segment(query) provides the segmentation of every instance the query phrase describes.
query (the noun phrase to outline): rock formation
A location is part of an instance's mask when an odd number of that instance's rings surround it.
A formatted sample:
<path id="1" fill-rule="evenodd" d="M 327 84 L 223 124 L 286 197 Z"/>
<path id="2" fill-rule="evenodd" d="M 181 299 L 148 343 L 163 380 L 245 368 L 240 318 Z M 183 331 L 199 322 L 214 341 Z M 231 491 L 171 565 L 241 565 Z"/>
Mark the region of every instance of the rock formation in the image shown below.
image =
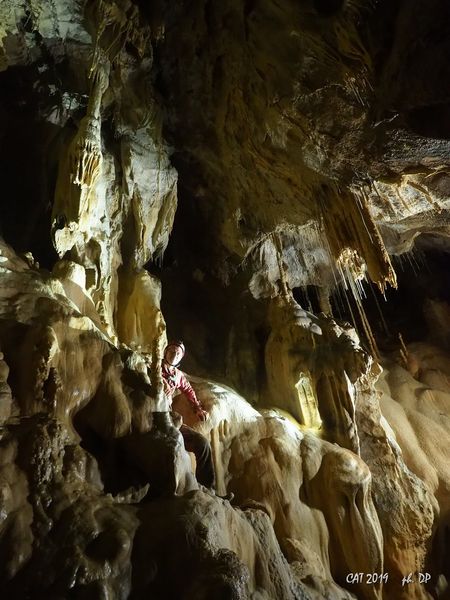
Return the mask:
<path id="1" fill-rule="evenodd" d="M 0 5 L 0 159 L 3 197 L 0 206 L 0 577 L 6 598 L 149 598 L 286 600 L 303 599 L 421 600 L 450 598 L 450 382 L 449 351 L 450 297 L 446 276 L 450 236 L 449 115 L 449 8 L 444 0 L 258 0 L 145 2 L 141 0 L 4 0 Z M 159 368 L 164 345 L 171 336 L 186 340 L 188 376 L 209 418 L 200 424 L 181 394 L 170 411 Z M 195 457 L 185 450 L 180 430 L 182 420 L 211 440 L 216 478 L 214 491 L 197 483 Z"/>

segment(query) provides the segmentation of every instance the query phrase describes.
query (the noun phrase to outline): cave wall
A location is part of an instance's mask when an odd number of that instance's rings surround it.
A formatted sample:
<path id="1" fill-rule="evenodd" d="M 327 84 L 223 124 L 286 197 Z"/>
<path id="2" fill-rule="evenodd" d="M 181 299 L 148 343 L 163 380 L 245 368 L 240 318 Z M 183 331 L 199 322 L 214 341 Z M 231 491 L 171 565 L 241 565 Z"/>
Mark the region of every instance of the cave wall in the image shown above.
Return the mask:
<path id="1" fill-rule="evenodd" d="M 0 164 L 2 180 L 0 267 L 0 547 L 2 584 L 11 597 L 136 598 L 365 598 L 376 599 L 445 598 L 448 593 L 449 437 L 448 414 L 448 306 L 442 297 L 424 301 L 426 326 L 416 339 L 381 347 L 364 311 L 363 290 L 373 284 L 381 294 L 397 286 L 397 260 L 418 241 L 445 256 L 448 246 L 448 91 L 442 84 L 448 73 L 448 7 L 444 1 L 376 2 L 310 0 L 148 3 L 128 0 L 52 0 L 48 2 L 5 0 L 0 7 Z M 197 423 L 184 399 L 177 398 L 176 412 L 211 441 L 217 479 L 215 492 L 197 484 L 192 456 L 185 451 L 176 418 L 169 412 L 158 366 L 167 335 L 186 340 L 188 351 L 184 365 L 210 419 Z M 332 315 L 336 289 L 344 288 L 359 316 L 359 330 Z M 303 305 L 295 289 L 316 289 L 318 308 Z M 388 573 L 374 583 L 348 580 L 348 573 Z M 417 580 L 419 571 L 432 574 L 426 586 Z M 403 587 L 402 577 L 414 573 L 415 582 Z M 234 492 L 232 504 L 216 495 Z"/>

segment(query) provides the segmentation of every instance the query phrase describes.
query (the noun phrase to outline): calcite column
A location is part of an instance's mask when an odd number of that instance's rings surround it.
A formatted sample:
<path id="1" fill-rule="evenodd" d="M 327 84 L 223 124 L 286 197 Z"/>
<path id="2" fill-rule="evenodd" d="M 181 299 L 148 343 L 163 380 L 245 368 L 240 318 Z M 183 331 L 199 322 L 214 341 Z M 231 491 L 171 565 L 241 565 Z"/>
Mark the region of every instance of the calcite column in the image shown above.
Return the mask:
<path id="1" fill-rule="evenodd" d="M 279 298 L 271 302 L 269 319 L 272 329 L 266 345 L 265 356 L 269 403 L 287 411 L 306 427 L 321 428 L 327 438 L 359 454 L 359 443 L 355 418 L 355 404 L 357 400 L 356 382 L 364 375 L 371 360 L 362 350 L 354 339 L 328 316 L 315 317 L 301 308 L 293 298 Z"/>

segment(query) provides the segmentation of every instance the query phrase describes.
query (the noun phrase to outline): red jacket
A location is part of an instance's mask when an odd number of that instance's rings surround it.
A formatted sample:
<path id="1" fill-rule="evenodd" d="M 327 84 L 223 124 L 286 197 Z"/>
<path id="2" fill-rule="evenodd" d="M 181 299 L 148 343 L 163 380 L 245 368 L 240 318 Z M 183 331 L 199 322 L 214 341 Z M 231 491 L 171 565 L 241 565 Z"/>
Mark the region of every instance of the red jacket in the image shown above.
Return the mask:
<path id="1" fill-rule="evenodd" d="M 162 374 L 166 394 L 172 398 L 176 390 L 178 389 L 185 394 L 189 401 L 196 410 L 198 410 L 202 408 L 200 403 L 197 398 L 194 390 L 189 382 L 183 372 L 176 367 L 172 367 L 168 365 L 163 361 L 162 366 Z"/>

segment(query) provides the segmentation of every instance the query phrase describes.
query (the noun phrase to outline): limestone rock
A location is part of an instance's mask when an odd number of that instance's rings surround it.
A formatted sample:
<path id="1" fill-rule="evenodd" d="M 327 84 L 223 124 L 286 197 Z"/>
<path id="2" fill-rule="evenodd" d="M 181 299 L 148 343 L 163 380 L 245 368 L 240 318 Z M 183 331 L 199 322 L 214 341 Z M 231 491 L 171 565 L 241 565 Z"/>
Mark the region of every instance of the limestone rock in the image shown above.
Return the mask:
<path id="1" fill-rule="evenodd" d="M 402 285 L 399 256 L 420 247 L 448 262 L 450 180 L 448 173 L 449 139 L 449 6 L 445 0 L 412 0 L 408 2 L 339 0 L 198 2 L 123 0 L 3 0 L 0 4 L 0 162 L 2 189 L 0 212 L 0 585 L 9 598 L 232 598 L 238 600 L 343 599 L 403 600 L 447 597 L 450 578 L 449 552 L 448 295 L 445 269 L 433 272 L 422 298 L 425 317 L 414 317 L 420 295 L 404 298 L 397 315 L 408 323 L 382 338 L 370 325 L 384 315 L 364 311 L 368 280 L 390 299 L 388 288 Z M 186 336 L 185 369 L 210 419 L 200 424 L 184 396 L 176 397 L 171 415 L 159 367 L 165 342 Z M 195 481 L 195 459 L 186 452 L 179 430 L 181 419 L 211 440 L 217 489 L 208 491 Z M 430 573 L 431 581 L 419 582 L 418 573 Z M 232 503 L 218 496 L 234 492 Z M 414 583 L 401 585 L 410 572 Z M 365 574 L 377 574 L 372 585 Z"/>

